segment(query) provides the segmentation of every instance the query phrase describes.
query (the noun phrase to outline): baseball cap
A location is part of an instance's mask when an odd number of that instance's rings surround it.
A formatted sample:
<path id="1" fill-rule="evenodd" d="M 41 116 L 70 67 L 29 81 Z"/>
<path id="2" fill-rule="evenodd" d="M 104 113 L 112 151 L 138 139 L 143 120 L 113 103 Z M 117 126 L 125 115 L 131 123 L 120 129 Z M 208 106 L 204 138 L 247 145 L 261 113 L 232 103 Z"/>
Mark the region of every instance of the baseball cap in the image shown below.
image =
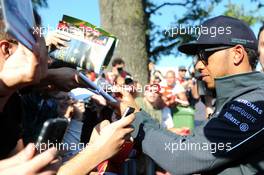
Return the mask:
<path id="1" fill-rule="evenodd" d="M 184 44 L 183 44 L 178 47 L 179 51 L 190 55 L 194 55 L 198 53 L 201 49 L 220 46 L 234 46 L 240 44 L 247 48 L 253 49 L 257 51 L 258 43 L 256 37 L 253 32 L 250 28 L 244 21 L 234 18 L 226 16 L 219 16 L 207 20 L 200 26 L 200 30 L 198 39 L 196 41 Z"/>
<path id="2" fill-rule="evenodd" d="M 186 71 L 187 70 L 185 66 L 179 66 L 178 70 L 185 70 Z"/>

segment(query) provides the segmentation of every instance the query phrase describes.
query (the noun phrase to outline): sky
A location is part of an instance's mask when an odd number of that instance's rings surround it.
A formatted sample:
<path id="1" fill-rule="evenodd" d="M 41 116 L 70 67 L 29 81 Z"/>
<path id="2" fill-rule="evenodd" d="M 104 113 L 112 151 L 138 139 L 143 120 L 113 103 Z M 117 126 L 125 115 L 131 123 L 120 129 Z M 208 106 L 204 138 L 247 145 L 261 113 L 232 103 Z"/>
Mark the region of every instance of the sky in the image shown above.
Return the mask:
<path id="1" fill-rule="evenodd" d="M 40 8 L 39 12 L 42 18 L 44 27 L 49 27 L 52 29 L 57 27 L 58 21 L 62 19 L 62 15 L 65 14 L 87 21 L 97 26 L 100 26 L 100 13 L 98 0 L 48 0 L 48 8 Z M 159 12 L 163 13 L 161 16 L 156 16 L 152 18 L 154 22 L 160 25 L 164 29 L 170 26 L 172 21 L 174 21 L 174 16 L 177 12 L 177 14 L 184 14 L 185 10 L 184 8 L 172 6 L 171 7 L 167 6 L 168 7 L 161 8 Z M 192 58 L 185 55 L 181 54 L 178 56 L 163 56 L 157 63 L 157 67 L 175 67 L 183 65 L 188 67 L 192 62 Z M 213 9 L 212 17 L 217 16 L 222 14 L 225 8 L 224 5 L 228 4 L 228 0 L 222 0 L 222 2 Z M 249 0 L 244 0 L 239 2 L 244 5 L 247 9 L 255 9 L 254 4 Z M 251 27 L 256 35 L 257 35 L 260 24 L 256 24 L 256 25 Z M 152 0 L 157 4 L 162 4 L 165 0 Z M 166 0 L 166 2 L 178 2 L 175 0 Z M 264 10 L 260 11 L 260 15 L 264 16 Z M 237 3 L 237 1 L 234 2 Z"/>

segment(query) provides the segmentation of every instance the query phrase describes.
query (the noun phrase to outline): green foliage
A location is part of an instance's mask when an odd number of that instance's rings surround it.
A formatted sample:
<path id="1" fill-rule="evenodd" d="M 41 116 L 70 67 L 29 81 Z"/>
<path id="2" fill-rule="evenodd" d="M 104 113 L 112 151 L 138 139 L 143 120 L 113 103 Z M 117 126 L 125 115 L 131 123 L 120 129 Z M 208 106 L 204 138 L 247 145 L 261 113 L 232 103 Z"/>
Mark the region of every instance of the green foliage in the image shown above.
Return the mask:
<path id="1" fill-rule="evenodd" d="M 257 7 L 256 5 L 256 9 L 253 9 L 249 11 L 245 11 L 244 6 L 243 6 L 240 4 L 235 4 L 233 3 L 229 0 L 228 4 L 226 6 L 226 12 L 225 10 L 224 15 L 237 18 L 242 20 L 246 22 L 247 24 L 252 25 L 256 24 L 258 22 L 263 21 L 264 17 L 262 16 L 254 16 L 254 14 L 258 14 L 257 13 L 260 9 L 263 6 L 258 5 Z"/>
<path id="2" fill-rule="evenodd" d="M 181 25 L 186 27 L 191 26 L 196 26 L 200 24 L 207 19 L 210 18 L 212 13 L 214 9 L 222 0 L 183 0 L 178 3 L 174 3 L 170 1 L 170 3 L 165 3 L 157 5 L 154 0 L 142 0 L 145 5 L 145 12 L 147 17 L 148 31 L 147 35 L 148 41 L 147 45 L 149 58 L 153 61 L 157 61 L 161 55 L 177 55 L 178 53 L 176 48 L 179 44 L 187 42 L 194 40 L 196 36 L 192 34 L 180 34 L 173 36 L 168 31 L 168 29 L 164 30 L 157 24 L 152 21 L 150 17 L 153 15 L 162 15 L 159 11 L 162 7 L 167 6 L 177 6 L 185 9 L 185 14 L 175 14 L 175 21 L 170 26 L 178 27 Z M 254 24 L 264 20 L 264 18 L 260 16 L 254 16 L 259 10 L 263 10 L 264 4 L 261 3 L 261 0 L 251 0 L 251 2 L 255 4 L 256 9 L 252 9 L 249 11 L 245 11 L 242 5 L 229 2 L 223 14 L 229 16 L 244 20 L 246 22 L 250 25 L 254 25 Z"/>
<path id="3" fill-rule="evenodd" d="M 194 39 L 196 36 L 185 33 L 187 34 L 181 34 L 172 36 L 173 30 L 172 28 L 182 26 L 193 26 L 198 25 L 209 17 L 214 8 L 214 6 L 218 4 L 221 0 L 184 0 L 179 3 L 164 3 L 160 5 L 156 5 L 150 0 L 146 0 L 146 6 L 145 11 L 149 20 L 148 27 L 150 31 L 150 35 L 148 35 L 150 44 L 149 45 L 149 52 L 148 54 L 151 60 L 157 61 L 159 57 L 163 55 L 178 54 L 176 46 L 183 42 L 187 42 Z M 164 6 L 177 6 L 185 9 L 185 14 L 175 14 L 175 22 L 171 23 L 172 29 L 167 29 L 164 31 L 159 25 L 152 23 L 150 16 L 153 15 L 162 15 L 157 11 Z"/>

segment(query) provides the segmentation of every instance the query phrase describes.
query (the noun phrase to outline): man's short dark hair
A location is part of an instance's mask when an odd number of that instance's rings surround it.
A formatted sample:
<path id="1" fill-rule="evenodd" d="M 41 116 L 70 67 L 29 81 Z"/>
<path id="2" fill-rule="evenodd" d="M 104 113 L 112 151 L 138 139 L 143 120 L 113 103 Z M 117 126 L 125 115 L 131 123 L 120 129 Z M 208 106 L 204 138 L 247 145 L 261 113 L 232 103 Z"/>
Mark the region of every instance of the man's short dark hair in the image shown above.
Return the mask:
<path id="1" fill-rule="evenodd" d="M 119 64 L 125 64 L 124 60 L 121 58 L 116 58 L 112 61 L 112 65 L 113 67 Z"/>
<path id="2" fill-rule="evenodd" d="M 264 22 L 262 26 L 259 30 L 258 37 L 259 40 L 260 34 L 264 29 Z"/>
<path id="3" fill-rule="evenodd" d="M 248 48 L 245 48 L 246 53 L 247 52 L 249 63 L 251 66 L 254 71 L 256 67 L 258 62 L 258 52 L 256 50 Z"/>

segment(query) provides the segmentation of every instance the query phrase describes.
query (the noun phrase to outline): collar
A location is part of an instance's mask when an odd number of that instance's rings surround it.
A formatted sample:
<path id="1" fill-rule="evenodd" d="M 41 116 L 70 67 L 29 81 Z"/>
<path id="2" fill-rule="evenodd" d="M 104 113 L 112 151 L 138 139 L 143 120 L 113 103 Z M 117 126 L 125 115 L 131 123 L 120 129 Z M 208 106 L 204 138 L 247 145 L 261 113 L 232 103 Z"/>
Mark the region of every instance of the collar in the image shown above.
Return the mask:
<path id="1" fill-rule="evenodd" d="M 215 81 L 216 92 L 217 98 L 225 98 L 233 96 L 239 92 L 244 91 L 242 90 L 246 89 L 259 86 L 262 85 L 264 85 L 264 73 L 259 72 L 255 71 L 256 72 L 251 72 L 247 73 L 237 74 L 229 76 L 222 77 L 220 78 L 216 78 Z"/>

